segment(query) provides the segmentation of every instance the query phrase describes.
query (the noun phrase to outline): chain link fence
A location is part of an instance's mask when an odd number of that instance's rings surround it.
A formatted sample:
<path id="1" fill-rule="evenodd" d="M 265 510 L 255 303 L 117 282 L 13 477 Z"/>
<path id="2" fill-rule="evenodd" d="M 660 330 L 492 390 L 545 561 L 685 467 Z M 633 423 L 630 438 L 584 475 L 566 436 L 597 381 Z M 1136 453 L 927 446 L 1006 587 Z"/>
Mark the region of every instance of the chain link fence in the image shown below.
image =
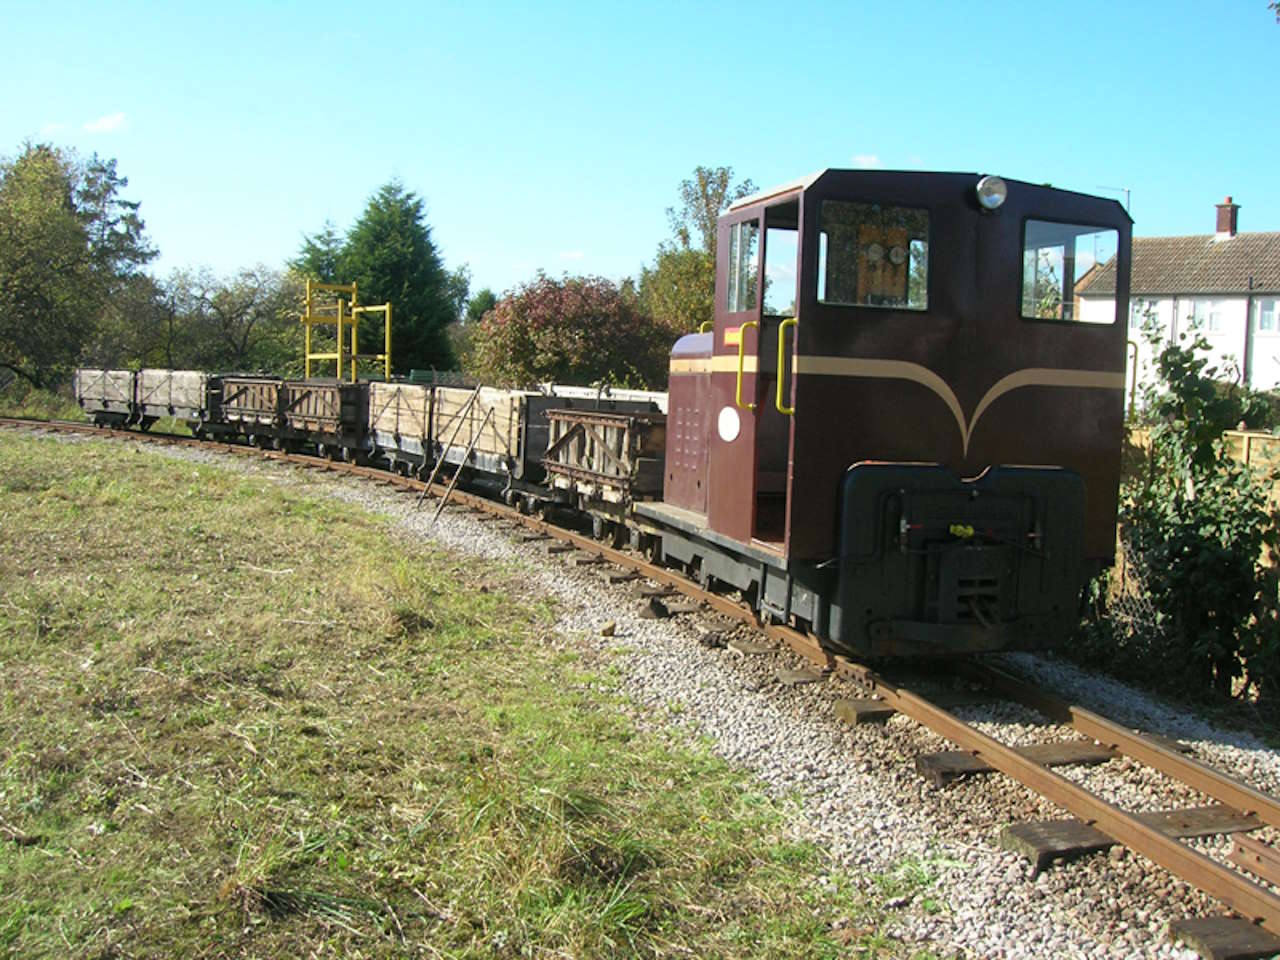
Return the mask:
<path id="1" fill-rule="evenodd" d="M 1105 576 L 1105 590 L 1100 590 L 1098 615 L 1106 619 L 1113 634 L 1133 644 L 1147 645 L 1158 639 L 1161 632 L 1160 617 L 1148 588 L 1149 575 L 1144 561 L 1138 552 L 1129 546 L 1122 535 L 1118 539 L 1115 564 Z"/>

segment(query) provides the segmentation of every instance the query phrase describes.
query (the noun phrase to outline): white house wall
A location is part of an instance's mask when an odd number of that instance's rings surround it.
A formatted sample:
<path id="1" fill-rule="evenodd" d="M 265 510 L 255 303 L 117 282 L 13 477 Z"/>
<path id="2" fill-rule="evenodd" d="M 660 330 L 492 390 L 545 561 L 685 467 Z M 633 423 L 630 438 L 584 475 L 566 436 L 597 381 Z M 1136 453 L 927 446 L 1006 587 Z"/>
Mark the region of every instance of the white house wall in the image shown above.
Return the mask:
<path id="1" fill-rule="evenodd" d="M 1133 366 L 1135 351 L 1138 364 L 1137 389 L 1139 394 L 1135 402 L 1140 406 L 1142 387 L 1156 381 L 1155 362 L 1159 351 L 1173 336 L 1174 301 L 1170 299 L 1153 300 L 1142 298 L 1134 298 L 1129 315 L 1128 346 L 1126 361 L 1126 390 L 1131 390 L 1134 383 Z M 1149 319 L 1154 322 L 1159 335 L 1159 346 L 1153 346 L 1149 339 L 1145 328 Z"/>
<path id="2" fill-rule="evenodd" d="M 1269 331 L 1257 329 L 1258 301 L 1265 298 L 1258 298 L 1255 303 L 1253 354 L 1251 364 L 1251 385 L 1259 389 L 1274 389 L 1280 386 L 1280 329 L 1274 329 Z M 1279 311 L 1272 304 L 1273 316 Z M 1277 299 L 1273 296 L 1264 299 L 1271 301 Z"/>
<path id="3" fill-rule="evenodd" d="M 1196 329 L 1196 310 L 1199 303 L 1201 318 L 1199 332 L 1210 345 L 1208 353 L 1210 364 L 1218 367 L 1218 378 L 1240 380 L 1245 356 L 1246 333 L 1250 319 L 1247 315 L 1249 299 L 1243 296 L 1195 297 L 1133 297 L 1130 304 L 1128 338 L 1131 344 L 1126 362 L 1126 384 L 1132 383 L 1132 367 L 1135 344 L 1138 364 L 1138 390 L 1156 380 L 1155 361 L 1159 349 L 1148 341 L 1142 328 L 1148 314 L 1154 319 L 1160 334 L 1160 347 L 1181 335 L 1191 336 Z M 1252 319 L 1255 325 L 1249 382 L 1252 387 L 1263 390 L 1280 388 L 1280 322 L 1274 331 L 1257 331 L 1256 316 Z M 1115 301 L 1102 299 L 1086 300 L 1082 298 L 1082 318 L 1105 317 Z M 1208 312 L 1218 314 L 1218 330 L 1209 329 Z"/>

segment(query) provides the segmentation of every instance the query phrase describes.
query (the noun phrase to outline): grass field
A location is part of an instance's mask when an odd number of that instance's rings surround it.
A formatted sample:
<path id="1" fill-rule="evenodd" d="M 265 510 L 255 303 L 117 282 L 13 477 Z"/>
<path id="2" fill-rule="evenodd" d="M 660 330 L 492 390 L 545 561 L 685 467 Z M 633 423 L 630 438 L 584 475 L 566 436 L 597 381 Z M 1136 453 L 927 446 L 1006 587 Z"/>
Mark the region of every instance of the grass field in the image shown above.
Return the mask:
<path id="1" fill-rule="evenodd" d="M 0 430 L 0 671 L 0 953 L 15 956 L 244 957 L 899 956 L 907 951 L 880 932 L 888 916 L 789 830 L 787 805 L 762 796 L 742 775 L 679 739 L 638 731 L 618 707 L 607 669 L 589 671 L 576 655 L 547 642 L 553 611 L 520 597 L 518 570 L 493 568 L 391 536 L 384 521 L 252 476 L 96 440 L 71 444 Z"/>

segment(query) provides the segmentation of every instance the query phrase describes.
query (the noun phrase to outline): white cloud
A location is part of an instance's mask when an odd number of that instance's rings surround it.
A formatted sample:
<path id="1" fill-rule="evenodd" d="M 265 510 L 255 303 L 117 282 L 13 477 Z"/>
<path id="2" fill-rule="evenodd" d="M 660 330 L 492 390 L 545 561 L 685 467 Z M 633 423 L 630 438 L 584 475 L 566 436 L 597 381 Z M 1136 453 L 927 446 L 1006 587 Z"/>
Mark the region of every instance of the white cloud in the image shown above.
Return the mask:
<path id="1" fill-rule="evenodd" d="M 571 250 L 569 251 L 564 251 L 559 254 L 559 258 L 564 261 L 581 261 L 584 257 L 584 252 L 581 250 Z"/>
<path id="2" fill-rule="evenodd" d="M 99 133 L 105 133 L 114 132 L 122 128 L 125 122 L 126 116 L 123 112 L 116 112 L 99 117 L 95 120 L 85 123 L 83 129 L 88 132 Z"/>
<path id="3" fill-rule="evenodd" d="M 62 132 L 66 127 L 66 123 L 56 122 L 44 123 L 39 132 L 41 137 L 48 137 Z"/>
<path id="4" fill-rule="evenodd" d="M 872 153 L 868 154 L 856 154 L 852 156 L 851 160 L 856 167 L 863 168 L 873 168 L 881 166 L 881 160 L 877 154 Z"/>

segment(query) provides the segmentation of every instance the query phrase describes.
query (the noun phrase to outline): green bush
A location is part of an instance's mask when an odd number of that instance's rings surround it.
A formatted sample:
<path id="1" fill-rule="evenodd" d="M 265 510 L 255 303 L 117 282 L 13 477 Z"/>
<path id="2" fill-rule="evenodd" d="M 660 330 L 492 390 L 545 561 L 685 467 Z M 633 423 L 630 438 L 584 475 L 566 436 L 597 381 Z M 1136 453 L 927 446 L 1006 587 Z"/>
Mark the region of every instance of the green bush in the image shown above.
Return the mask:
<path id="1" fill-rule="evenodd" d="M 21 417 L 40 419 L 54 419 L 85 420 L 84 416 L 75 399 L 69 382 L 56 389 L 37 388 L 20 379 L 14 379 L 0 387 L 0 416 Z"/>
<path id="2" fill-rule="evenodd" d="M 1274 688 L 1280 684 L 1280 623 L 1276 618 L 1277 572 L 1267 561 L 1280 555 L 1280 541 L 1267 495 L 1272 478 L 1230 458 L 1222 432 L 1266 416 L 1266 402 L 1260 395 L 1215 381 L 1218 370 L 1203 356 L 1209 345 L 1201 338 L 1163 346 L 1157 359 L 1158 383 L 1149 387 L 1144 401 L 1151 420 L 1149 456 L 1139 473 L 1124 482 L 1121 511 L 1122 541 L 1127 559 L 1136 569 L 1141 601 L 1154 613 L 1141 630 L 1115 628 L 1115 617 L 1107 637 L 1120 661 L 1145 662 L 1149 677 L 1185 691 L 1276 698 Z M 1111 586 L 1110 606 L 1124 601 Z"/>

